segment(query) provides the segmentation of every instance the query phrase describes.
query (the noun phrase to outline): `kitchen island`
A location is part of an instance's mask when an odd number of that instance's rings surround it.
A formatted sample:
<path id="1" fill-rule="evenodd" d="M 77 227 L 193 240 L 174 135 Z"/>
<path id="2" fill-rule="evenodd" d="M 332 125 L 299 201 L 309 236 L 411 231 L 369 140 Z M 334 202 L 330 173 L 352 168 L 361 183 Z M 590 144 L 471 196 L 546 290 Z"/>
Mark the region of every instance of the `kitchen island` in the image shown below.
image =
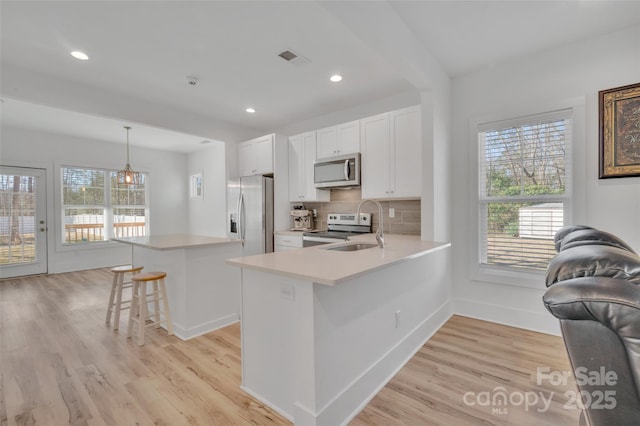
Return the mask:
<path id="1" fill-rule="evenodd" d="M 242 254 L 240 241 L 232 239 L 185 234 L 155 235 L 141 237 L 130 237 L 114 238 L 112 240 L 132 246 L 131 264 L 144 266 L 144 271 L 163 271 L 167 273 L 166 284 L 174 332 L 177 337 L 186 340 L 217 329 L 238 321 L 240 316 L 240 271 L 225 263 L 225 259 Z"/>
<path id="2" fill-rule="evenodd" d="M 413 236 L 387 235 L 385 248 L 374 247 L 356 251 L 328 250 L 357 243 L 376 243 L 372 234 L 344 242 L 275 253 L 231 259 L 228 263 L 242 268 L 242 388 L 295 423 L 302 425 L 343 425 L 356 415 L 365 405 L 451 315 L 449 250 L 450 244 L 425 241 Z"/>

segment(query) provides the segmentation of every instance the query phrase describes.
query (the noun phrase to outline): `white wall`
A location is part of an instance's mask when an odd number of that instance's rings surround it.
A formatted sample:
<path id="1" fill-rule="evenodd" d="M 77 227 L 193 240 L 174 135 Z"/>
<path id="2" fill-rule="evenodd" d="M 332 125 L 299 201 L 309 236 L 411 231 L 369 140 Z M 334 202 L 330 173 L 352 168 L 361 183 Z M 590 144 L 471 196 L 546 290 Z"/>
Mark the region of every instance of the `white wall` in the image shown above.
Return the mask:
<path id="1" fill-rule="evenodd" d="M 470 155 L 474 141 L 469 135 L 469 123 L 476 117 L 494 114 L 505 114 L 505 118 L 527 108 L 560 103 L 568 99 L 583 98 L 585 103 L 585 128 L 578 129 L 578 137 L 574 140 L 575 154 L 574 160 L 576 201 L 575 220 L 617 234 L 640 251 L 640 178 L 598 180 L 598 91 L 640 82 L 640 25 L 599 38 L 587 40 L 540 54 L 503 64 L 456 79 L 453 83 L 453 208 L 454 310 L 460 313 L 489 320 L 532 329 L 557 333 L 557 322 L 544 308 L 541 301 L 545 289 L 541 275 L 539 288 L 517 287 L 473 280 L 469 270 L 472 263 L 472 234 L 474 229 L 469 222 L 469 210 L 477 208 L 469 201 L 478 189 L 470 184 L 469 166 L 475 159 Z"/>
<path id="2" fill-rule="evenodd" d="M 108 244 L 97 247 L 60 248 L 56 246 L 56 233 L 61 233 L 61 225 L 55 222 L 56 210 L 60 208 L 59 178 L 55 174 L 55 166 L 60 164 L 118 169 L 122 168 L 126 159 L 125 145 L 92 140 L 87 140 L 61 135 L 3 126 L 0 147 L 0 163 L 4 165 L 42 168 L 47 170 L 48 272 L 55 273 L 96 268 L 126 263 L 130 261 L 131 248 L 115 244 Z M 135 169 L 149 173 L 150 225 L 153 234 L 187 233 L 188 216 L 187 211 L 188 194 L 185 179 L 187 175 L 187 156 L 183 154 L 149 149 L 131 146 L 131 164 Z"/>
<path id="3" fill-rule="evenodd" d="M 225 162 L 226 152 L 225 142 L 213 142 L 199 151 L 189 154 L 188 159 L 188 174 L 184 184 L 189 185 L 189 176 L 194 173 L 202 173 L 203 181 L 203 198 L 189 198 L 188 210 L 189 214 L 188 232 L 192 234 L 221 237 L 226 237 L 226 183 L 227 179 Z"/>

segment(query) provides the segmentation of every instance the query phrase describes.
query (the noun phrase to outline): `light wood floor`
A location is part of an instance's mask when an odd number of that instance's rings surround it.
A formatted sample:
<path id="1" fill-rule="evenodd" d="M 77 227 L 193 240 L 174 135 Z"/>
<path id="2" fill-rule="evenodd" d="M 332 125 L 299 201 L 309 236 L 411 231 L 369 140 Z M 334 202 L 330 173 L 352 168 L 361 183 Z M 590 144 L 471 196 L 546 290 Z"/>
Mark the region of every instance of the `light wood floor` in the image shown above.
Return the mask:
<path id="1" fill-rule="evenodd" d="M 173 425 L 290 424 L 286 420 L 241 391 L 240 332 L 237 324 L 186 342 L 167 336 L 163 330 L 148 329 L 146 345 L 140 348 L 126 334 L 127 310 L 121 319 L 120 330 L 115 332 L 104 324 L 111 274 L 107 269 L 0 281 L 0 425 Z M 461 317 L 454 316 L 411 360 L 353 421 L 351 425 L 462 425 L 466 424 L 559 425 L 577 425 L 578 411 L 563 409 L 565 391 L 574 389 L 572 383 L 564 387 L 536 386 L 535 378 L 536 367 L 549 367 L 553 370 L 569 370 L 569 364 L 560 338 Z M 509 412 L 491 413 L 494 407 L 465 404 L 463 398 L 466 392 L 476 392 L 466 402 L 475 402 L 474 395 L 493 391 L 500 385 L 507 393 L 542 392 L 547 396 L 554 393 L 553 403 L 548 411 L 538 412 L 538 407 L 501 406 Z"/>

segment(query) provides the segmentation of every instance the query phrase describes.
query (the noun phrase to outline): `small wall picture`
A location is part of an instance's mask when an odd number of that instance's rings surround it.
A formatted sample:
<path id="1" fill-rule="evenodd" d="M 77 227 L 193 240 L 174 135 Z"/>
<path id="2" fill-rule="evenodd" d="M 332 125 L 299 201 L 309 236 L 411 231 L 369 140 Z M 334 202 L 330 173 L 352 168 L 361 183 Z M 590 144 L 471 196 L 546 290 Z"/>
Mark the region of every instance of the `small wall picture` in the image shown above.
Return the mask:
<path id="1" fill-rule="evenodd" d="M 606 178 L 640 176 L 640 83 L 606 90 L 599 91 L 600 133 L 600 158 L 599 179 Z"/>
<path id="2" fill-rule="evenodd" d="M 190 198 L 203 198 L 203 186 L 202 173 L 198 172 L 191 174 L 190 179 Z"/>

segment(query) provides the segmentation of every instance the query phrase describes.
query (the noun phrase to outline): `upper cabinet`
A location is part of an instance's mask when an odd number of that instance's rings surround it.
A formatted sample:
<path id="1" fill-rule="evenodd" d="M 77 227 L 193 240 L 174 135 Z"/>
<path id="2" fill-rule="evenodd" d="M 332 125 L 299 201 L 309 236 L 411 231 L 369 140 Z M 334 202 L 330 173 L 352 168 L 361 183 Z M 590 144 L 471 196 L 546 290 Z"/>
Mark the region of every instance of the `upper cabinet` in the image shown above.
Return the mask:
<path id="1" fill-rule="evenodd" d="M 317 137 L 316 158 L 324 158 L 353 153 L 360 152 L 360 120 L 354 121 L 322 129 L 316 131 Z"/>
<path id="2" fill-rule="evenodd" d="M 263 174 L 269 174 L 274 172 L 273 159 L 274 139 L 274 135 L 270 134 L 262 137 L 257 138 L 238 144 L 238 163 L 240 176 L 247 176 Z"/>
<path id="3" fill-rule="evenodd" d="M 362 173 L 361 179 L 362 185 L 362 198 L 417 198 L 421 196 L 421 110 L 419 106 L 415 106 L 370 117 L 360 120 L 361 127 Z"/>
<path id="4" fill-rule="evenodd" d="M 314 164 L 316 153 L 316 131 L 289 137 L 289 201 L 293 202 L 310 201 L 329 201 L 330 196 L 330 192 L 327 190 L 316 189 L 314 183 Z"/>

